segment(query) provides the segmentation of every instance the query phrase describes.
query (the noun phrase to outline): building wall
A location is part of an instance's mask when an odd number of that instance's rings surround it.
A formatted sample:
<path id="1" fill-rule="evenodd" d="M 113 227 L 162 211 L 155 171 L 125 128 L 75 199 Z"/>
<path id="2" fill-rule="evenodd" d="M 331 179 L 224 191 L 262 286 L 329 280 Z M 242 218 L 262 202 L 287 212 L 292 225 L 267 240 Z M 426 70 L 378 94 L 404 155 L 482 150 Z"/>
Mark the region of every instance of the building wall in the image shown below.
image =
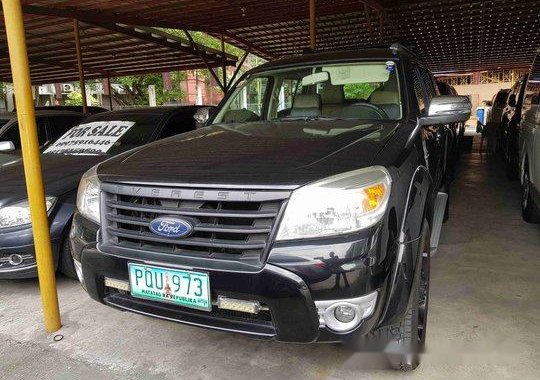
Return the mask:
<path id="1" fill-rule="evenodd" d="M 501 82 L 499 83 L 482 84 L 468 85 L 455 85 L 454 87 L 459 95 L 466 95 L 470 96 L 473 107 L 473 111 L 479 106 L 482 101 L 487 100 L 492 100 L 493 96 L 501 89 L 511 88 L 512 84 L 511 82 Z"/>

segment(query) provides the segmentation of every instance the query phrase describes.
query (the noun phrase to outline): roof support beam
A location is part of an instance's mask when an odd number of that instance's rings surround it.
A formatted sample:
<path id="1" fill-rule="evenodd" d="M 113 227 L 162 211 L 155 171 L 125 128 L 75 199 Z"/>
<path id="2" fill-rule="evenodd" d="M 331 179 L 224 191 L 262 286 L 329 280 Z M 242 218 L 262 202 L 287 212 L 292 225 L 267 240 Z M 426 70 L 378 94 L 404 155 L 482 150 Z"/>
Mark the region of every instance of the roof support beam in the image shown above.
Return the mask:
<path id="1" fill-rule="evenodd" d="M 77 19 L 73 19 L 74 36 L 75 42 L 76 52 L 78 67 L 80 85 L 82 98 L 82 103 L 83 113 L 86 114 L 88 113 L 88 105 L 87 101 L 85 81 L 83 63 L 81 49 L 79 22 Z"/>
<path id="2" fill-rule="evenodd" d="M 224 94 L 225 94 L 227 90 L 224 84 L 222 83 L 204 55 L 199 54 L 200 58 L 202 59 L 205 64 L 205 65 L 209 72 L 217 83 Z M 196 51 L 198 51 L 198 47 L 192 37 L 189 31 L 188 30 L 184 30 L 184 31 L 190 42 L 192 47 Z"/>
<path id="3" fill-rule="evenodd" d="M 227 31 L 215 29 L 206 25 L 202 26 L 196 25 L 186 24 L 178 22 L 171 22 L 159 20 L 155 21 L 136 17 L 123 17 L 110 13 L 93 11 L 87 10 L 83 12 L 78 11 L 72 8 L 55 8 L 39 6 L 32 6 L 28 5 L 23 7 L 23 12 L 29 14 L 51 16 L 63 18 L 76 18 L 80 21 L 90 24 L 102 26 L 103 22 L 110 24 L 116 24 L 116 23 L 150 27 L 159 27 L 183 30 L 201 31 L 216 36 L 222 34 L 229 40 L 236 42 L 236 46 L 241 45 L 252 48 L 250 49 L 268 60 L 276 57 L 273 54 L 262 48 L 255 46 L 241 37 Z"/>
<path id="4" fill-rule="evenodd" d="M 226 90 L 228 89 L 227 80 L 227 66 L 225 58 L 225 43 L 223 33 L 221 36 L 221 50 L 224 58 L 223 60 L 222 71 L 223 81 L 223 85 Z"/>
<path id="5" fill-rule="evenodd" d="M 316 48 L 316 0 L 309 0 L 309 21 L 310 49 L 315 50 Z"/>
<path id="6" fill-rule="evenodd" d="M 231 79 L 229 82 L 229 87 L 235 84 L 234 83 L 235 79 L 244 63 L 247 57 L 250 53 L 250 49 L 248 48 L 245 52 L 238 64 L 236 69 L 235 70 Z"/>

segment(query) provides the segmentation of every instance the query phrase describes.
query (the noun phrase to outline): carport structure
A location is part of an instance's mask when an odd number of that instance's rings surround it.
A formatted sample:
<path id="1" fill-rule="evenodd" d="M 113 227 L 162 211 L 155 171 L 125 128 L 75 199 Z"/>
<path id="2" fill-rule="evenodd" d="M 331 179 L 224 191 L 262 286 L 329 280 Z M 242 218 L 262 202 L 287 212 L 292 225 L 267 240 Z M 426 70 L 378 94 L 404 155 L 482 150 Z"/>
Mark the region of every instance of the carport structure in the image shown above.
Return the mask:
<path id="1" fill-rule="evenodd" d="M 43 22 L 49 35 L 59 34 L 58 44 L 48 48 L 49 53 L 73 42 L 66 40 L 71 24 L 76 31 L 79 24 L 98 40 L 108 38 L 121 46 L 133 38 L 171 48 L 172 42 L 159 31 L 146 29 L 156 27 L 206 32 L 245 50 L 246 54 L 240 61 L 240 66 L 249 52 L 268 59 L 300 53 L 307 47 L 323 50 L 358 48 L 374 45 L 387 45 L 397 40 L 411 44 L 433 72 L 458 72 L 529 67 L 540 41 L 540 3 L 535 0 L 433 0 L 429 1 L 405 0 L 399 2 L 388 0 L 231 0 L 214 1 L 194 0 L 83 0 L 75 2 L 66 0 L 3 0 L 16 95 L 18 99 L 30 97 L 30 75 L 25 64 L 28 58 L 35 82 L 75 79 L 73 55 L 65 61 L 54 62 L 54 57 L 39 49 L 42 40 L 34 35 L 34 29 Z M 233 63 L 233 58 L 214 51 L 201 52 L 188 33 L 188 42 L 176 41 L 175 47 L 188 54 L 185 62 L 174 58 L 161 62 L 154 56 L 131 62 L 138 68 L 131 70 L 122 68 L 122 59 L 130 59 L 114 53 L 114 46 L 92 44 L 93 37 L 85 37 L 83 32 L 81 39 L 87 54 L 79 54 L 77 70 L 81 78 L 161 71 L 194 67 L 198 62 L 189 60 L 198 56 L 224 90 L 228 88 L 226 75 L 220 80 L 211 68 Z M 46 243 L 48 230 L 41 181 L 30 182 L 42 191 L 30 196 L 36 241 Z M 32 105 L 30 100 L 24 107 L 17 104 L 22 134 L 29 134 L 28 140 L 36 140 Z M 27 177 L 39 173 L 39 156 L 35 141 L 22 149 L 28 165 L 38 162 L 35 167 L 27 172 Z M 24 46 L 24 29 L 21 10 L 27 15 L 26 34 L 29 47 L 27 56 Z M 0 78 L 9 79 L 10 75 L 5 66 L 0 65 Z M 46 327 L 50 332 L 60 327 L 58 318 Z M 48 277 L 52 277 L 51 257 L 42 259 L 48 261 Z M 54 75 L 46 76 L 46 67 L 55 67 Z M 94 59 L 98 51 L 107 61 Z M 135 55 L 141 52 L 135 45 L 131 52 Z M 41 256 L 51 255 L 45 250 Z"/>
<path id="2" fill-rule="evenodd" d="M 333 0 L 230 0 L 218 1 L 196 0 L 113 1 L 107 0 L 83 0 L 74 2 L 66 0 L 25 0 L 24 12 L 28 14 L 77 18 L 88 23 L 103 22 L 204 31 L 269 60 L 286 55 L 301 53 L 309 44 L 310 32 L 318 50 L 357 48 L 373 45 L 387 45 L 398 40 L 414 45 L 418 53 L 433 71 L 475 71 L 505 68 L 529 67 L 539 42 L 540 26 L 540 2 L 533 0 Z"/>

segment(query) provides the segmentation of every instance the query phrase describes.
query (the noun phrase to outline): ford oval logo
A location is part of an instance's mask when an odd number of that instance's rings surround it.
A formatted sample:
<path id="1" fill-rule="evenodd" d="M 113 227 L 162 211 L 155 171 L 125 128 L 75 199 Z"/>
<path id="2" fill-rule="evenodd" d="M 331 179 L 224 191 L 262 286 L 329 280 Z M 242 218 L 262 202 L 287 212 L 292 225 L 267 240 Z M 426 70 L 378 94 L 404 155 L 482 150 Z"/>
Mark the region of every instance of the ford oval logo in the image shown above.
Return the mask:
<path id="1" fill-rule="evenodd" d="M 189 236 L 193 230 L 193 225 L 187 220 L 171 216 L 164 217 L 159 217 L 151 221 L 149 227 L 151 231 L 155 234 L 165 237 L 174 238 L 181 238 Z"/>

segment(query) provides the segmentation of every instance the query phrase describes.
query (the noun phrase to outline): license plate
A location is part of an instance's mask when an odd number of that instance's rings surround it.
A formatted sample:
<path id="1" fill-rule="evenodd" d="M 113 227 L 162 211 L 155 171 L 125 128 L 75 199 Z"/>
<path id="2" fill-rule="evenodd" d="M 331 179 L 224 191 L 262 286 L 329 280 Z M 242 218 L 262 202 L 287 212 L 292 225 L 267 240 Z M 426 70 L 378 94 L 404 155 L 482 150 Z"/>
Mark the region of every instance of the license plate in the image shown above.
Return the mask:
<path id="1" fill-rule="evenodd" d="M 209 277 L 207 273 L 197 272 L 156 267 L 152 266 L 128 263 L 131 295 L 135 297 L 170 303 L 196 309 L 210 311 L 212 307 L 211 302 Z"/>

